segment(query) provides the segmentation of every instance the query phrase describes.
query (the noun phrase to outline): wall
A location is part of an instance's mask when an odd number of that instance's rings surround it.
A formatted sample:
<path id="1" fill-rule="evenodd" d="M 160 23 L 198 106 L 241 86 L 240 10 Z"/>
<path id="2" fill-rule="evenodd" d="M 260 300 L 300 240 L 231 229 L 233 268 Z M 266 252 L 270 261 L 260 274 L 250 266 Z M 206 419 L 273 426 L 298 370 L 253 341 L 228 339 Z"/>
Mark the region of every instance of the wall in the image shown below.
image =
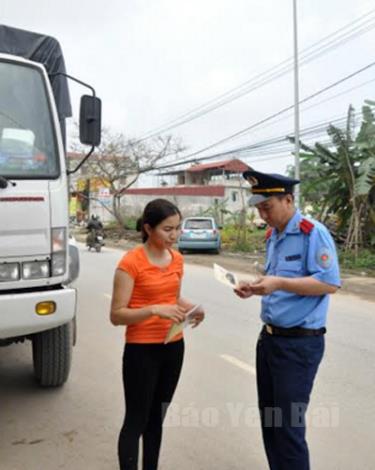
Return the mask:
<path id="1" fill-rule="evenodd" d="M 220 206 L 231 212 L 239 211 L 244 207 L 241 199 L 239 187 L 226 187 L 225 190 L 224 197 L 198 196 L 162 196 L 164 198 L 169 200 L 178 206 L 184 217 L 199 215 L 204 211 L 209 209 L 213 210 L 215 204 Z M 124 208 L 124 212 L 129 215 L 135 216 L 139 216 L 142 212 L 146 204 L 153 199 L 160 196 L 135 194 L 137 195 L 127 194 L 122 199 L 122 204 Z M 245 206 L 246 205 L 249 197 L 248 191 L 244 191 Z M 234 202 L 232 193 L 236 194 Z"/>

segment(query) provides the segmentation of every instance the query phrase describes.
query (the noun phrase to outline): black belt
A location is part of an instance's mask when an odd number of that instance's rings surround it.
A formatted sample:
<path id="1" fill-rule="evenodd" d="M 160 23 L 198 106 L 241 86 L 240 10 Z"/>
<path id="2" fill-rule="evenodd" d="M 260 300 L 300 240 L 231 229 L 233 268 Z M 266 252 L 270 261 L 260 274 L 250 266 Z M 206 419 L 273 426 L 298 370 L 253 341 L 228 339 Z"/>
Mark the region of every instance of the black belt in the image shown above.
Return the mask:
<path id="1" fill-rule="evenodd" d="M 270 324 L 265 324 L 262 331 L 269 335 L 280 336 L 290 337 L 313 336 L 320 336 L 326 334 L 326 328 L 324 327 L 317 329 L 311 329 L 299 327 L 284 328 L 275 326 Z"/>

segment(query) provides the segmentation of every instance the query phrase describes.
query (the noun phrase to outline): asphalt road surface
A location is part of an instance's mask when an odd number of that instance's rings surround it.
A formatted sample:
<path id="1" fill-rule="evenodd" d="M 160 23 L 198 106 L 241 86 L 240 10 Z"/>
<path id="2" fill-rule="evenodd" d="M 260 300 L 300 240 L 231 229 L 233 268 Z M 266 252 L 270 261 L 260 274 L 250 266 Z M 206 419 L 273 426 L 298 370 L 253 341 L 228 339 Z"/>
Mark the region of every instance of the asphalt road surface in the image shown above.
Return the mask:
<path id="1" fill-rule="evenodd" d="M 123 328 L 111 326 L 108 318 L 113 272 L 122 252 L 106 248 L 99 254 L 82 249 L 78 315 L 78 343 L 75 348 L 71 375 L 66 385 L 58 390 L 44 390 L 37 387 L 32 376 L 31 345 L 27 343 L 0 349 L 0 470 L 117 470 L 116 443 L 124 412 L 121 372 L 121 359 L 123 347 Z M 240 300 L 228 289 L 216 282 L 209 267 L 186 265 L 183 296 L 206 306 L 207 319 L 198 329 L 186 331 L 186 355 L 182 374 L 175 398 L 166 421 L 159 470 L 259 470 L 267 468 L 260 435 L 255 384 L 255 344 L 260 327 L 258 298 Z M 346 294 L 333 295 L 329 316 L 325 357 L 318 373 L 309 410 L 307 431 L 313 470 L 373 470 L 375 466 L 374 438 L 375 434 L 375 367 L 375 316 L 374 303 Z"/>

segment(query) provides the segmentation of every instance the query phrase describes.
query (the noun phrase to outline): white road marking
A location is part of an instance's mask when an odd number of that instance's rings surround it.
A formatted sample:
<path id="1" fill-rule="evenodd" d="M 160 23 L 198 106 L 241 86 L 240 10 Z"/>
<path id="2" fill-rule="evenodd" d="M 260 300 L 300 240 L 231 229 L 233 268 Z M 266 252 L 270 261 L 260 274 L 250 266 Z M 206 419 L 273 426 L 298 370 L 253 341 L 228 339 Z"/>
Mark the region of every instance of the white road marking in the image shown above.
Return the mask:
<path id="1" fill-rule="evenodd" d="M 256 372 L 255 368 L 244 362 L 232 356 L 224 354 L 223 353 L 220 357 L 230 363 L 246 371 L 252 375 L 256 376 Z"/>
<path id="2" fill-rule="evenodd" d="M 247 372 L 254 376 L 256 375 L 256 371 L 255 368 L 244 362 L 232 356 L 224 354 L 223 353 L 220 357 L 233 365 L 234 365 Z M 110 294 L 104 293 L 104 297 L 111 300 L 112 296 Z"/>
<path id="3" fill-rule="evenodd" d="M 254 376 L 256 376 L 256 372 L 255 368 L 244 362 L 232 356 L 224 354 L 223 353 L 220 357 L 233 365 L 234 365 L 247 372 Z M 110 300 L 113 299 L 111 295 L 107 293 L 104 293 L 103 296 Z"/>

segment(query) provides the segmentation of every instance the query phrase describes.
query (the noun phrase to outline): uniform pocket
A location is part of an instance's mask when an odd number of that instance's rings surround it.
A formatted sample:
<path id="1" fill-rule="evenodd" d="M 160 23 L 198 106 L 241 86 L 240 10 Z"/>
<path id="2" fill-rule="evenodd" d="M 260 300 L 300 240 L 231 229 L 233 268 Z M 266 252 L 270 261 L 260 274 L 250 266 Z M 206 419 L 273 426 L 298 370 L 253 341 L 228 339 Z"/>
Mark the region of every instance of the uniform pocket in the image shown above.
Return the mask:
<path id="1" fill-rule="evenodd" d="M 302 262 L 301 258 L 300 259 L 288 261 L 284 260 L 280 260 L 277 265 L 277 274 L 282 275 L 291 276 L 296 275 L 300 275 L 302 271 Z"/>
<path id="2" fill-rule="evenodd" d="M 304 338 L 303 349 L 303 353 L 305 357 L 306 363 L 310 365 L 314 365 L 318 366 L 323 356 L 325 347 L 325 342 L 324 335 L 319 336 Z"/>

